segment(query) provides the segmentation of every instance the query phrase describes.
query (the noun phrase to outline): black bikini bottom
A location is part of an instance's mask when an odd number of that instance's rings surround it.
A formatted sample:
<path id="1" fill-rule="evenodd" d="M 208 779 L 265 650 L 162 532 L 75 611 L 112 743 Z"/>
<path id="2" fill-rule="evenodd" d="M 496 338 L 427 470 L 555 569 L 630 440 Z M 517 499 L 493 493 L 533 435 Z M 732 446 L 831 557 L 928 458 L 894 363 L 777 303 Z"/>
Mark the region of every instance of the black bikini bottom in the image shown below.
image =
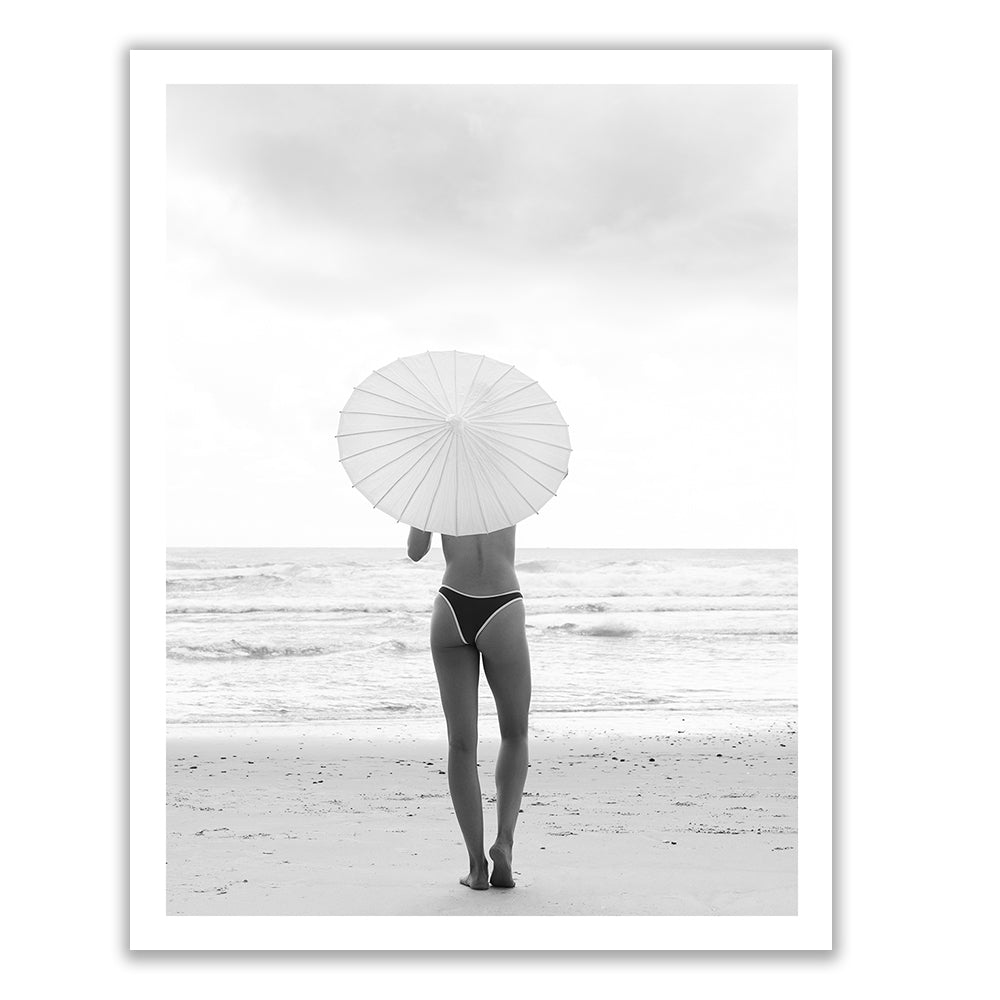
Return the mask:
<path id="1" fill-rule="evenodd" d="M 524 600 L 522 595 L 518 590 L 496 595 L 482 596 L 467 595 L 443 584 L 439 591 L 450 607 L 461 637 L 465 644 L 474 645 L 485 626 L 505 607 L 515 601 Z"/>

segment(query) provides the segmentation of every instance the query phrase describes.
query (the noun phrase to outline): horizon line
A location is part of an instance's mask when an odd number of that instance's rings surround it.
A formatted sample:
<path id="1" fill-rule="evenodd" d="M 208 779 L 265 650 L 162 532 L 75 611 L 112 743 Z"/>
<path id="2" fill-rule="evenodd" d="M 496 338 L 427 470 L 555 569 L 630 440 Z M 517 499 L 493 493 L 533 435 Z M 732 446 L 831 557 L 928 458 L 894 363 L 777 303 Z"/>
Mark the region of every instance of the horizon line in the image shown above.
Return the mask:
<path id="1" fill-rule="evenodd" d="M 582 550 L 675 551 L 798 551 L 797 546 L 767 545 L 703 545 L 699 546 L 685 545 L 673 546 L 655 545 L 651 546 L 631 545 L 566 545 L 554 546 L 526 545 L 518 547 L 518 551 L 531 550 Z M 189 549 L 278 549 L 287 550 L 298 549 L 306 551 L 323 550 L 363 550 L 399 551 L 405 556 L 405 546 L 369 545 L 276 545 L 272 544 L 262 545 L 183 545 L 169 544 L 164 547 L 168 550 Z"/>

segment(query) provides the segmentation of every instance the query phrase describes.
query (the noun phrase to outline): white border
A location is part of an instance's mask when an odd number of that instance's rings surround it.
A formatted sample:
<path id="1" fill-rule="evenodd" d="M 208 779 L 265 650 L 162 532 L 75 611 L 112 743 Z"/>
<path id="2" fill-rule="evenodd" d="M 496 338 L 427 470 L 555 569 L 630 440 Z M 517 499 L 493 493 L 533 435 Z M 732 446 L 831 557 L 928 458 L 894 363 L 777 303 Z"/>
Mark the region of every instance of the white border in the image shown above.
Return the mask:
<path id="1" fill-rule="evenodd" d="M 130 776 L 130 945 L 132 949 L 434 950 L 482 950 L 494 939 L 510 950 L 825 949 L 832 948 L 832 553 L 832 302 L 832 59 L 830 51 L 516 50 L 285 50 L 277 51 L 133 51 L 130 60 L 131 587 Z M 165 86 L 173 83 L 204 84 L 466 83 L 493 84 L 795 84 L 799 99 L 799 312 L 798 391 L 799 543 L 799 915 L 792 917 L 239 917 L 167 916 L 165 912 L 165 703 L 163 585 L 165 543 L 164 334 L 161 305 L 164 300 Z"/>

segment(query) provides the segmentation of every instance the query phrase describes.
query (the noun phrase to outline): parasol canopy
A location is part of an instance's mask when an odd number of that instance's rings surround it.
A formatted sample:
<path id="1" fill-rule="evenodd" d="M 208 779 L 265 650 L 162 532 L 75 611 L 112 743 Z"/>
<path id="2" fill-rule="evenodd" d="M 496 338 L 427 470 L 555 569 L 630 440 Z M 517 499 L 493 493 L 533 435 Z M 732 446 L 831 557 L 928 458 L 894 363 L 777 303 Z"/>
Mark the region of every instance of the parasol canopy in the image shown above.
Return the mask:
<path id="1" fill-rule="evenodd" d="M 342 411 L 337 436 L 341 461 L 352 483 L 375 507 L 406 524 L 428 531 L 457 536 L 490 532 L 508 527 L 537 512 L 553 497 L 567 473 L 570 448 L 568 428 L 556 404 L 538 383 L 511 365 L 484 356 L 455 351 L 439 351 L 401 358 L 373 372 L 356 387 Z"/>

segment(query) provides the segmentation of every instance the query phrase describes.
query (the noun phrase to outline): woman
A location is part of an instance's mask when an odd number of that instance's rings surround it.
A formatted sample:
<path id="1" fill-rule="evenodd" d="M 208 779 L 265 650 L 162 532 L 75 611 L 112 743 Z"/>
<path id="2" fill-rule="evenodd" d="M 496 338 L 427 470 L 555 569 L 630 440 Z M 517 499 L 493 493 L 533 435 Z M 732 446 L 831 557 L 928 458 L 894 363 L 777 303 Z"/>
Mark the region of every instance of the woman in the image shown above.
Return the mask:
<path id="1" fill-rule="evenodd" d="M 457 537 L 441 535 L 446 566 L 441 589 L 435 597 L 431 623 L 431 648 L 447 725 L 449 790 L 469 855 L 469 874 L 459 881 L 472 889 L 513 888 L 512 861 L 513 838 L 528 766 L 527 731 L 531 686 L 524 608 L 514 567 L 516 530 L 513 526 L 490 533 Z M 497 794 L 497 837 L 488 853 L 494 865 L 490 876 L 483 848 L 483 816 L 477 764 L 478 724 L 478 696 L 480 656 L 497 708 L 501 740 L 495 775 Z M 424 557 L 430 549 L 431 534 L 411 527 L 407 554 L 415 563 Z"/>

